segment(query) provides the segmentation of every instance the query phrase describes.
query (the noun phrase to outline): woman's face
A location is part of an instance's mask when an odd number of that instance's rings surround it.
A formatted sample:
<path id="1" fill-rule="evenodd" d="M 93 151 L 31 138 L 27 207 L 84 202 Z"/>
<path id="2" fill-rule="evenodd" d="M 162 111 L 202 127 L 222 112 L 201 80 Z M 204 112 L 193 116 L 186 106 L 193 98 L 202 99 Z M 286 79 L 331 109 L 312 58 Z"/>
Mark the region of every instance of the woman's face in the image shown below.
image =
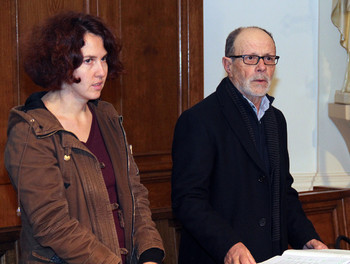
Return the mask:
<path id="1" fill-rule="evenodd" d="M 91 33 L 86 33 L 84 37 L 84 41 L 85 43 L 81 50 L 83 57 L 83 62 L 73 73 L 75 79 L 80 79 L 80 83 L 74 83 L 70 85 L 65 85 L 64 89 L 70 89 L 74 96 L 85 101 L 97 99 L 100 97 L 103 88 L 107 77 L 108 71 L 107 56 L 107 52 L 104 47 L 103 39 L 99 36 L 95 35 Z"/>

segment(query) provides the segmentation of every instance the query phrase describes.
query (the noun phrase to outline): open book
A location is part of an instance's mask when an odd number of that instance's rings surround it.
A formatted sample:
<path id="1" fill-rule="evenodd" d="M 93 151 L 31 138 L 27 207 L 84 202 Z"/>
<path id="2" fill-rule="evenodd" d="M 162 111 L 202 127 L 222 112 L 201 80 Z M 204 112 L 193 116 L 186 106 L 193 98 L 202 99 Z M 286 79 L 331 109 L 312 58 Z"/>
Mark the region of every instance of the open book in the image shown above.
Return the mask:
<path id="1" fill-rule="evenodd" d="M 350 264 L 350 250 L 329 249 L 321 250 L 309 249 L 299 250 L 289 249 L 284 252 L 281 256 L 276 256 L 270 259 L 260 263 L 261 264 Z"/>

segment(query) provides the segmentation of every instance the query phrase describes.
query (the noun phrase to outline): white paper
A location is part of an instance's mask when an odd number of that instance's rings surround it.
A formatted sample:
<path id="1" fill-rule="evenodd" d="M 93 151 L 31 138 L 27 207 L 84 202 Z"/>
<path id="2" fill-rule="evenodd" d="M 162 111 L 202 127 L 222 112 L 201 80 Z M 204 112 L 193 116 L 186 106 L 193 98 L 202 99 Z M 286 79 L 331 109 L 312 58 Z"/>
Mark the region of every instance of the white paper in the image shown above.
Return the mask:
<path id="1" fill-rule="evenodd" d="M 350 264 L 350 251 L 346 250 L 338 250 L 332 249 L 322 250 L 307 249 L 303 250 L 288 250 L 283 253 L 282 256 L 276 256 L 270 259 L 260 263 L 261 264 Z"/>

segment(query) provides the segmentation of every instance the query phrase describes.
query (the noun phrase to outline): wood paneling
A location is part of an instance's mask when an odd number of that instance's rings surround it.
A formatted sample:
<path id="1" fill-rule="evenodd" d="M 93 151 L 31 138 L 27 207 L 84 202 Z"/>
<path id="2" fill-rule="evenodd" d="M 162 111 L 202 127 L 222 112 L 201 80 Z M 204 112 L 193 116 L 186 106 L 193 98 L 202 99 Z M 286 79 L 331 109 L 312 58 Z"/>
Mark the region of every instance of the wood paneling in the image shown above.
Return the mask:
<path id="1" fill-rule="evenodd" d="M 16 40 L 16 20 L 15 22 L 16 12 L 15 1 L 9 0 L 1 0 L 0 17 L 0 81 L 1 79 L 0 86 L 2 96 L 0 98 L 0 105 L 1 109 L 0 114 L 0 149 L 1 147 L 0 156 L 0 184 L 9 184 L 9 180 L 7 176 L 4 164 L 3 153 L 6 142 L 6 134 L 8 117 L 8 113 L 12 106 L 17 105 L 18 89 L 16 60 L 17 56 L 16 53 L 17 49 Z M 0 223 L 1 221 L 1 212 L 0 214 Z"/>
<path id="2" fill-rule="evenodd" d="M 19 243 L 18 240 L 20 229 L 20 227 L 9 227 L 7 228 L 0 228 L 0 263 L 3 264 L 11 264 L 20 263 L 18 262 L 19 252 L 18 247 Z"/>
<path id="3" fill-rule="evenodd" d="M 17 196 L 11 184 L 1 184 L 0 187 L 0 209 L 1 207 L 0 216 L 0 228 L 18 226 L 21 224 L 20 221 L 20 217 L 18 217 L 16 212 L 17 208 Z"/>
<path id="4" fill-rule="evenodd" d="M 19 86 L 20 99 L 19 104 L 23 104 L 28 96 L 33 92 L 38 91 L 42 89 L 34 84 L 27 75 L 26 75 L 22 66 L 22 61 L 21 50 L 22 44 L 26 37 L 30 32 L 33 26 L 38 24 L 42 21 L 51 16 L 63 10 L 85 11 L 87 5 L 86 1 L 82 0 L 49 0 L 45 1 L 39 0 L 33 0 L 29 1 L 25 0 L 16 0 L 17 6 L 16 12 L 17 14 L 16 24 L 18 26 L 16 34 L 18 39 L 18 62 L 19 74 L 18 78 Z"/>
<path id="5" fill-rule="evenodd" d="M 350 189 L 341 189 L 322 187 L 315 187 L 313 192 L 308 192 L 300 193 L 300 198 L 305 212 L 307 216 L 314 225 L 316 230 L 325 244 L 330 248 L 334 248 L 336 239 L 339 235 L 343 235 L 349 237 L 350 233 Z M 341 243 L 343 249 L 350 249 L 349 245 L 344 242 Z"/>
<path id="6" fill-rule="evenodd" d="M 203 19 L 202 1 L 194 0 L 162 1 L 160 6 L 158 1 L 143 1 L 131 0 L 127 2 L 120 1 L 113 5 L 118 12 L 118 16 L 111 14 L 111 10 L 100 2 L 97 9 L 100 16 L 107 19 L 116 32 L 121 38 L 123 43 L 122 58 L 124 62 L 126 71 L 119 79 L 108 81 L 101 97 L 113 103 L 124 119 L 124 124 L 129 142 L 133 147 L 134 158 L 140 170 L 142 182 L 146 184 L 150 191 L 151 208 L 167 207 L 170 211 L 171 146 L 174 127 L 180 113 L 203 98 Z"/>

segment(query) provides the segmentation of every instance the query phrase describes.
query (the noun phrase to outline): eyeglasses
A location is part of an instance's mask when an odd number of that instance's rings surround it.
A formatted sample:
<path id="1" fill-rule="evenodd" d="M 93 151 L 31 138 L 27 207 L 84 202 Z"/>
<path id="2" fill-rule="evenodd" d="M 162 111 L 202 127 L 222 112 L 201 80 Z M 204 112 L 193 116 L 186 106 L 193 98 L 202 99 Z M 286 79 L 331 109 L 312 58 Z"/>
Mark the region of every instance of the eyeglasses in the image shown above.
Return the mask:
<path id="1" fill-rule="evenodd" d="M 227 56 L 230 58 L 242 58 L 244 63 L 248 65 L 256 65 L 259 63 L 260 59 L 263 59 L 264 64 L 267 65 L 275 65 L 277 64 L 280 57 L 278 56 L 267 55 L 267 56 L 249 55 L 238 55 L 236 56 Z"/>

